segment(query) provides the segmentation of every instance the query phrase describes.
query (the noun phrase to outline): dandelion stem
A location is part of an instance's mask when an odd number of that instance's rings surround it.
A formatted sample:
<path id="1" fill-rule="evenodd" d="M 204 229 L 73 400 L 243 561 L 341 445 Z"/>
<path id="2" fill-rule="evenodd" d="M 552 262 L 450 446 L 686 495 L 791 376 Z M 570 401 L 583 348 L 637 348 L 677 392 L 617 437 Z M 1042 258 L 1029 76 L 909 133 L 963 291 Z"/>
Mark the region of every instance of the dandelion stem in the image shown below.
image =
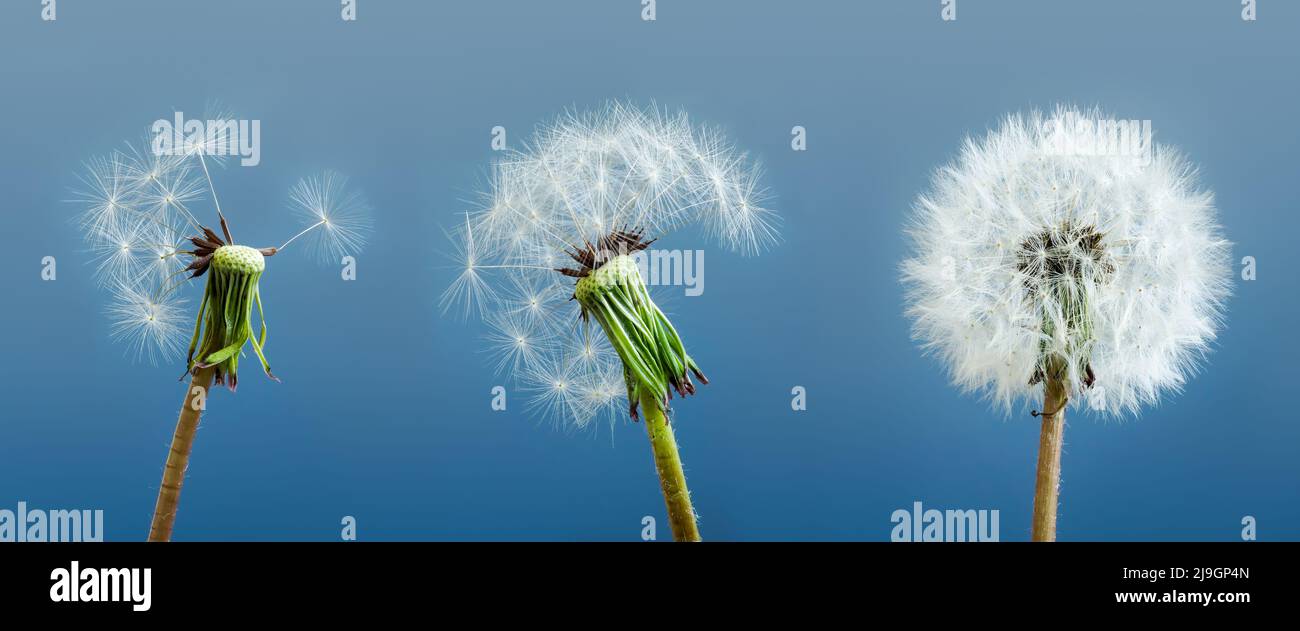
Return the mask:
<path id="1" fill-rule="evenodd" d="M 651 443 L 657 470 L 665 500 L 670 524 L 675 541 L 697 542 L 701 541 L 674 434 L 661 407 L 662 403 L 655 397 L 662 396 L 644 390 L 639 401 Z"/>
<path id="2" fill-rule="evenodd" d="M 189 458 L 206 397 L 214 378 L 215 366 L 195 369 L 180 413 L 163 474 L 148 540 L 162 542 L 170 541 Z"/>
<path id="3" fill-rule="evenodd" d="M 1065 408 L 1068 401 L 1068 391 L 1064 380 L 1058 377 L 1049 377 L 1045 382 L 1042 418 L 1031 535 L 1033 541 L 1055 541 L 1060 473 L 1060 465 L 1065 417 Z"/>

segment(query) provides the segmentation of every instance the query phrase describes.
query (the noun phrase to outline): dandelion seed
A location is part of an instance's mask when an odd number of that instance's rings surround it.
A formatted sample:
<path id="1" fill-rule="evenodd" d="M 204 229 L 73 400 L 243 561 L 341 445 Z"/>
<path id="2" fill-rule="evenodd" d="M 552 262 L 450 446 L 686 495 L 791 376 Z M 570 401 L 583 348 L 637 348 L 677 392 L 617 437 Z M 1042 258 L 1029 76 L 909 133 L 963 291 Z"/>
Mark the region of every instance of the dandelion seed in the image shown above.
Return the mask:
<path id="1" fill-rule="evenodd" d="M 94 276 L 101 286 L 112 287 L 128 286 L 135 280 L 140 269 L 140 255 L 146 248 L 141 216 L 121 216 L 116 221 L 100 226 L 96 234 L 97 238 L 89 245 L 96 262 Z"/>
<path id="2" fill-rule="evenodd" d="M 578 396 L 585 414 L 576 421 L 580 428 L 599 420 L 612 425 L 624 411 L 623 403 L 626 387 L 621 368 L 615 364 L 608 364 L 600 369 L 594 369 L 590 366 L 581 365 L 580 369 L 582 376 L 578 383 Z"/>
<path id="3" fill-rule="evenodd" d="M 130 194 L 131 188 L 124 163 L 115 154 L 107 157 L 95 158 L 87 162 L 85 171 L 80 177 L 82 185 L 74 194 L 74 200 L 84 205 L 85 209 L 80 220 L 83 230 L 89 233 L 110 229 L 121 224 L 134 214 L 130 205 L 132 201 Z"/>
<path id="4" fill-rule="evenodd" d="M 140 277 L 142 281 L 148 278 L 147 270 L 152 272 L 152 280 L 158 287 L 165 287 L 183 272 L 186 264 L 182 259 L 181 242 L 178 237 L 184 231 L 174 226 L 151 221 L 141 226 L 139 238 L 133 250 L 136 258 L 135 269 L 140 270 Z"/>
<path id="5" fill-rule="evenodd" d="M 146 360 L 153 365 L 174 357 L 179 353 L 184 342 L 186 318 L 183 309 L 183 300 L 175 296 L 157 297 L 146 290 L 123 283 L 117 287 L 107 311 L 110 322 L 110 335 L 116 341 L 123 344 L 136 359 Z"/>
<path id="6" fill-rule="evenodd" d="M 475 235 L 473 227 L 467 219 L 465 225 L 457 231 L 447 233 L 449 240 L 456 251 L 453 258 L 457 262 L 460 272 L 456 280 L 444 291 L 440 300 L 441 307 L 444 313 L 457 304 L 463 305 L 463 316 L 467 318 L 472 313 L 482 313 L 486 303 L 494 301 L 497 296 L 484 277 L 485 270 L 481 269 L 480 263 L 482 259 L 481 246 Z"/>
<path id="7" fill-rule="evenodd" d="M 529 400 L 528 406 L 542 417 L 577 423 L 582 423 L 593 416 L 588 401 L 584 396 L 582 385 L 586 377 L 574 364 L 561 361 L 540 361 L 524 370 L 522 381 L 525 390 L 533 395 Z"/>
<path id="8" fill-rule="evenodd" d="M 507 370 L 514 372 L 524 369 L 533 369 L 545 355 L 551 342 L 545 332 L 541 331 L 539 322 L 515 315 L 500 314 L 488 321 L 491 331 L 488 337 L 489 343 L 489 351 L 496 361 L 496 373 L 500 374 Z"/>
<path id="9" fill-rule="evenodd" d="M 347 178 L 335 172 L 326 172 L 321 175 L 300 180 L 290 193 L 291 203 L 296 212 L 307 221 L 309 227 L 290 241 L 304 235 L 308 242 L 307 246 L 321 262 L 337 262 L 341 257 L 359 252 L 364 246 L 371 231 L 370 206 L 359 192 L 347 188 Z"/>

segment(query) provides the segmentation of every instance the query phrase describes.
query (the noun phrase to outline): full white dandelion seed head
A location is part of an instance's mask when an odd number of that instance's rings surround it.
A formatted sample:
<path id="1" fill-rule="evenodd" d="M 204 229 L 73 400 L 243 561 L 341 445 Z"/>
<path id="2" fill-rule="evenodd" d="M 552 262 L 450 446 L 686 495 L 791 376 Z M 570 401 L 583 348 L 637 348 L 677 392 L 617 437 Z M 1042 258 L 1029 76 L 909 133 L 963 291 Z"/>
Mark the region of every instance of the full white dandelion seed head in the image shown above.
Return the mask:
<path id="1" fill-rule="evenodd" d="M 305 245 L 319 261 L 336 264 L 343 256 L 356 254 L 363 249 L 372 230 L 371 207 L 359 191 L 349 189 L 347 177 L 332 171 L 327 172 L 300 180 L 290 192 L 290 205 L 307 226 L 309 231 L 304 235 Z"/>
<path id="2" fill-rule="evenodd" d="M 1102 113 L 1061 107 L 1050 113 L 1013 114 L 982 138 L 966 140 L 958 157 L 935 173 L 929 191 L 916 199 L 909 229 L 914 255 L 901 265 L 915 339 L 945 362 L 954 384 L 966 391 L 983 393 L 1006 411 L 1040 400 L 1044 370 L 1060 377 L 1070 388 L 1071 400 L 1112 415 L 1137 414 L 1144 404 L 1156 404 L 1163 393 L 1180 391 L 1211 348 L 1230 292 L 1230 245 L 1216 221 L 1213 194 L 1199 187 L 1196 169 L 1171 147 L 1151 145 L 1149 153 L 1124 151 L 1122 144 L 1099 145 Z"/>
<path id="3" fill-rule="evenodd" d="M 580 308 L 574 300 L 574 280 L 556 271 L 573 263 L 570 254 L 598 243 L 617 229 L 642 230 L 647 240 L 665 237 L 681 227 L 696 226 L 708 237 L 739 254 L 756 254 L 779 241 L 778 215 L 767 207 L 758 166 L 714 129 L 692 125 L 685 113 L 673 113 L 614 102 L 591 112 L 570 112 L 537 129 L 532 139 L 494 163 L 480 202 L 448 231 L 459 275 L 441 296 L 442 310 L 481 315 L 491 328 L 488 341 L 498 366 L 533 393 L 534 410 L 583 428 L 594 420 L 627 416 L 627 387 L 619 358 L 599 329 L 579 321 Z M 545 347 L 525 354 L 509 345 L 511 329 L 523 328 L 550 341 Z"/>

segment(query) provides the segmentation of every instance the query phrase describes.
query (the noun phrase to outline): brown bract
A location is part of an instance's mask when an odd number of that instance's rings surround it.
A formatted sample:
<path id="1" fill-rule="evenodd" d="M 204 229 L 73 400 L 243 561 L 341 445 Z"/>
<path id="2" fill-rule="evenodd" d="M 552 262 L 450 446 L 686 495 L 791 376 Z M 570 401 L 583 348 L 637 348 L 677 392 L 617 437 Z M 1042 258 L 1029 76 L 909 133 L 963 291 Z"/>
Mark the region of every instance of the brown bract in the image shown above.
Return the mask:
<path id="1" fill-rule="evenodd" d="M 578 263 L 579 268 L 559 268 L 555 270 L 566 276 L 577 278 L 583 278 L 588 276 L 606 262 L 616 256 L 627 255 L 647 249 L 656 239 L 644 240 L 644 228 L 618 228 L 595 243 L 586 242 L 584 248 L 565 252 Z"/>
<path id="2" fill-rule="evenodd" d="M 204 236 L 193 236 L 188 238 L 196 248 L 192 251 L 187 252 L 194 259 L 185 269 L 192 272 L 190 278 L 197 278 L 207 272 L 210 266 L 211 259 L 216 250 L 224 246 L 234 244 L 225 216 L 219 213 L 220 223 L 225 241 L 211 229 L 205 226 L 202 227 Z M 278 247 L 259 248 L 260 253 L 266 258 L 277 254 Z"/>

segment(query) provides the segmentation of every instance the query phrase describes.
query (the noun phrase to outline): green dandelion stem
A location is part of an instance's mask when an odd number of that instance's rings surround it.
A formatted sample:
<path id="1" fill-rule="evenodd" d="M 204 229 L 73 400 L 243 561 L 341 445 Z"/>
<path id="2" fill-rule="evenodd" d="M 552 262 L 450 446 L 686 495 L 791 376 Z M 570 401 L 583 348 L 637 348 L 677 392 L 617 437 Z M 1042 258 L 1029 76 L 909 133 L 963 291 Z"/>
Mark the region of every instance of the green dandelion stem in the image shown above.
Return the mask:
<path id="1" fill-rule="evenodd" d="M 675 541 L 697 542 L 701 540 L 674 433 L 658 398 L 652 393 L 642 390 L 640 400 L 642 413 L 648 433 L 673 535 Z"/>

